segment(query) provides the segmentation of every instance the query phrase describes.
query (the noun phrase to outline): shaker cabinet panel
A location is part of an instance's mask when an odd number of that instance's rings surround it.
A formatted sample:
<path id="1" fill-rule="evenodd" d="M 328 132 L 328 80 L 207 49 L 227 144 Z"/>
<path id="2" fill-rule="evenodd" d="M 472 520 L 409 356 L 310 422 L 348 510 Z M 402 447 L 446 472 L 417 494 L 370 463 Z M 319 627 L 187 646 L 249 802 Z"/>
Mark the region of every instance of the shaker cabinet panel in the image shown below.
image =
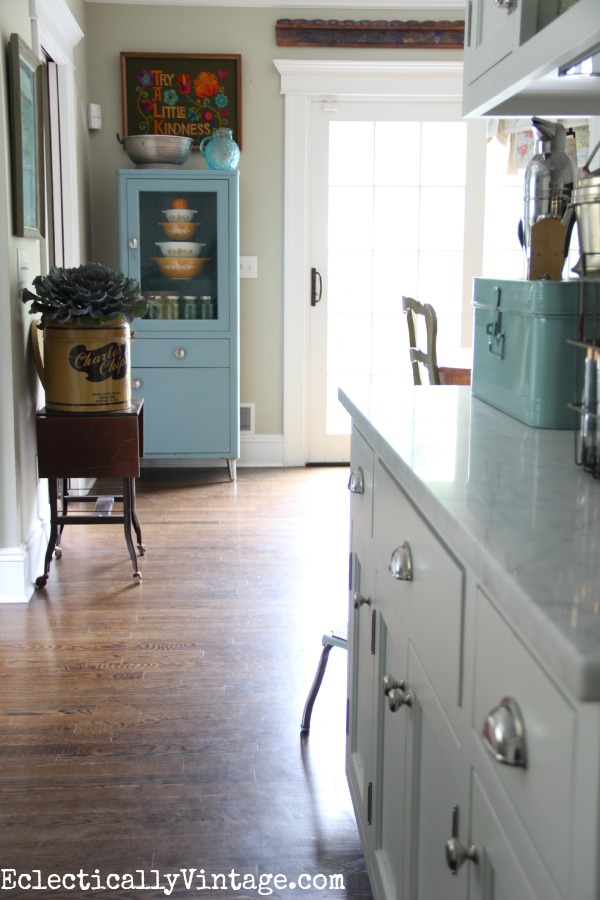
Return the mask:
<path id="1" fill-rule="evenodd" d="M 123 271 L 140 282 L 142 293 L 149 301 L 147 314 L 133 322 L 132 371 L 136 395 L 145 397 L 146 456 L 157 458 L 186 457 L 227 458 L 233 478 L 240 452 L 239 323 L 239 177 L 237 171 L 134 169 L 118 170 L 120 264 Z"/>
<path id="2" fill-rule="evenodd" d="M 477 775 L 472 772 L 472 816 L 471 829 L 478 848 L 479 858 L 471 873 L 471 890 L 470 897 L 475 900 L 539 900 L 528 881 L 503 828 L 500 823 L 492 805 L 488 799 Z"/>
<path id="3" fill-rule="evenodd" d="M 573 772 L 575 730 L 575 711 L 555 685 L 542 670 L 486 596 L 479 590 L 477 613 L 477 630 L 474 689 L 473 727 L 483 744 L 482 732 L 485 720 L 507 696 L 516 700 L 524 728 L 526 754 L 526 767 L 502 764 L 488 754 L 493 775 L 500 780 L 531 836 L 547 866 L 565 892 L 567 888 L 571 799 L 574 791 Z"/>
<path id="4" fill-rule="evenodd" d="M 432 531 L 383 464 L 379 462 L 376 466 L 374 512 L 374 539 L 378 555 L 378 568 L 395 607 L 425 663 L 435 688 L 453 704 L 459 704 L 461 699 L 462 648 L 464 615 L 464 570 Z M 401 562 L 404 551 L 408 554 L 412 570 L 410 580 L 404 580 L 391 572 L 395 560 Z"/>
<path id="5" fill-rule="evenodd" d="M 138 368 L 134 366 L 132 370 L 132 395 L 144 398 L 145 417 L 144 430 L 144 456 L 168 457 L 184 454 L 191 457 L 199 456 L 228 458 L 235 455 L 229 418 L 227 400 L 230 391 L 228 370 L 224 368 L 170 371 L 169 378 L 165 378 L 165 369 Z M 142 383 L 138 389 L 134 386 L 138 381 Z M 180 414 L 182 409 L 187 411 L 187 415 Z"/>
<path id="6" fill-rule="evenodd" d="M 405 683 L 408 672 L 408 639 L 402 628 L 393 622 L 388 623 L 384 609 L 378 616 L 378 659 L 375 700 L 377 743 L 375 761 L 375 789 L 372 839 L 375 864 L 375 876 L 379 895 L 390 900 L 401 900 L 405 895 L 405 853 L 411 821 L 406 792 L 407 785 L 406 760 L 409 728 L 408 709 L 404 704 L 395 708 L 393 691 L 385 693 L 385 683 Z"/>
<path id="7" fill-rule="evenodd" d="M 508 4 L 501 5 L 493 0 L 473 0 L 469 5 L 470 14 L 467 23 L 466 37 L 468 44 L 468 51 L 465 67 L 465 77 L 470 83 L 497 64 L 502 59 L 510 55 L 518 32 L 517 16 L 507 9 Z"/>
<path id="8" fill-rule="evenodd" d="M 351 460 L 349 486 L 351 493 L 351 513 L 353 530 L 359 530 L 369 539 L 372 535 L 374 463 L 374 454 L 372 449 L 360 432 L 354 428 L 351 443 Z"/>
<path id="9" fill-rule="evenodd" d="M 346 768 L 361 838 L 366 839 L 371 817 L 372 793 L 373 735 L 372 718 L 375 669 L 375 631 L 377 614 L 371 600 L 374 588 L 372 574 L 368 566 L 368 552 L 363 557 L 363 546 L 358 542 L 354 542 L 352 556 L 352 583 L 348 638 L 349 642 L 348 699 L 348 724 Z"/>

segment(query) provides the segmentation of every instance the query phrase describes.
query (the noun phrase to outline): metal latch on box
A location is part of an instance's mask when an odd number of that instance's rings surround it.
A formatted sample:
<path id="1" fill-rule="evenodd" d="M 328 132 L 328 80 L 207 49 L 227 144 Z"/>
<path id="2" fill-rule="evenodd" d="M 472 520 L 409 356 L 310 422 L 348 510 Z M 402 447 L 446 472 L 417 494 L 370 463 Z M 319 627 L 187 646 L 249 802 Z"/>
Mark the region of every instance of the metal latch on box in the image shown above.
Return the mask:
<path id="1" fill-rule="evenodd" d="M 500 308 L 501 296 L 501 287 L 495 287 L 496 297 L 496 304 L 495 306 L 493 320 L 486 325 L 486 333 L 488 336 L 488 351 L 502 359 L 504 355 L 504 344 L 505 336 L 502 327 L 502 312 Z"/>

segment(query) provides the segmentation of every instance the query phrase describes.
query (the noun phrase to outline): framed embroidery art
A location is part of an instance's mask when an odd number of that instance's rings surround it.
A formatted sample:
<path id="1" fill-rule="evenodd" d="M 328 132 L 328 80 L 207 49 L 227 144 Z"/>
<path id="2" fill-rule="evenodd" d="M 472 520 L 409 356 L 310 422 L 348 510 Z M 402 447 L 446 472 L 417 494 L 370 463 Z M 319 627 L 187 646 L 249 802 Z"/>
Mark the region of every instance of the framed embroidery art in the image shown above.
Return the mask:
<path id="1" fill-rule="evenodd" d="M 200 141 L 222 127 L 230 128 L 237 143 L 241 148 L 241 55 L 211 55 L 121 52 L 121 76 L 123 135 L 148 134 L 162 134 L 192 137 L 194 149 L 198 149 Z"/>
<path id="2" fill-rule="evenodd" d="M 17 33 L 10 35 L 9 56 L 11 146 L 13 190 L 13 231 L 16 236 L 38 238 L 44 236 L 45 230 L 44 224 L 45 210 L 42 105 L 42 70 L 40 61 Z"/>

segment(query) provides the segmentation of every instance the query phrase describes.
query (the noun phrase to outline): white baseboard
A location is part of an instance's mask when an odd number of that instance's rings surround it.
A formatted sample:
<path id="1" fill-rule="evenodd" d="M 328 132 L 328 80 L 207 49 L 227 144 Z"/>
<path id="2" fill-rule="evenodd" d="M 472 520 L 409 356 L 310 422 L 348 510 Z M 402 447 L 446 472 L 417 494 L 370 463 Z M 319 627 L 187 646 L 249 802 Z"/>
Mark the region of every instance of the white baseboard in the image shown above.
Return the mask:
<path id="1" fill-rule="evenodd" d="M 0 548 L 0 604 L 15 603 L 28 603 L 35 591 L 35 580 L 43 571 L 44 561 L 48 540 L 47 524 L 40 519 L 34 527 L 26 544 L 16 547 Z"/>

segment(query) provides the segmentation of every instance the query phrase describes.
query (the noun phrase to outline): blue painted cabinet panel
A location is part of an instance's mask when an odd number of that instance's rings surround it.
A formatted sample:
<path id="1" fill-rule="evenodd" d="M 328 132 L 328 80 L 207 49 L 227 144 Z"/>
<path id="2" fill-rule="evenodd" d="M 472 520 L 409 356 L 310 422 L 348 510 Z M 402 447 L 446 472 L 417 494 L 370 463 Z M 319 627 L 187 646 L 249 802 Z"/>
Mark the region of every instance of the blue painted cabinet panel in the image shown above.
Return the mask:
<path id="1" fill-rule="evenodd" d="M 159 458 L 193 457 L 238 459 L 240 451 L 239 416 L 239 173 L 198 170 L 126 169 L 118 171 L 120 268 L 140 282 L 143 294 L 151 300 L 147 315 L 131 325 L 136 337 L 132 344 L 132 393 L 145 399 L 145 456 Z"/>

